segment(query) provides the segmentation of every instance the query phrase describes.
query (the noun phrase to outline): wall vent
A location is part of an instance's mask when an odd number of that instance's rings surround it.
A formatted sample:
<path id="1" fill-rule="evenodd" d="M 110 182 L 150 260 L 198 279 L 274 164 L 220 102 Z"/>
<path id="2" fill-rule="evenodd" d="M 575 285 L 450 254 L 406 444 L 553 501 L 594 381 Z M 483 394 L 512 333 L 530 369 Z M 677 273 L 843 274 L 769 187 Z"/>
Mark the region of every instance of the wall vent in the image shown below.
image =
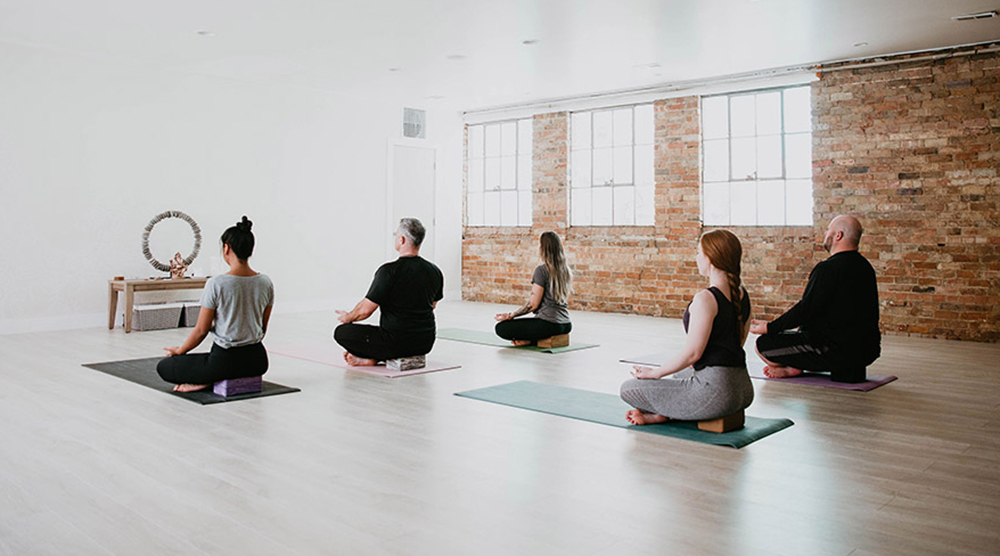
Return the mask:
<path id="1" fill-rule="evenodd" d="M 426 114 L 424 110 L 409 108 L 404 108 L 403 127 L 403 137 L 424 139 L 426 136 Z"/>
<path id="2" fill-rule="evenodd" d="M 955 16 L 954 15 L 951 19 L 955 21 L 964 21 L 993 18 L 998 16 L 998 11 L 987 11 L 978 13 Z"/>

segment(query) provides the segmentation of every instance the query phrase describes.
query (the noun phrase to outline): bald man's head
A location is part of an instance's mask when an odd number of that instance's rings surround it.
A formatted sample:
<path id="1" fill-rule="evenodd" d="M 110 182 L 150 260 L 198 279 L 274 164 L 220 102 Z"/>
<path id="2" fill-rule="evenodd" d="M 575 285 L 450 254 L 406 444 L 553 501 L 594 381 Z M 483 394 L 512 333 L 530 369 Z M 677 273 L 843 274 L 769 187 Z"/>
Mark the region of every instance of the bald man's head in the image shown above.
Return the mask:
<path id="1" fill-rule="evenodd" d="M 857 250 L 863 231 L 861 224 L 855 217 L 847 215 L 840 215 L 831 220 L 824 238 L 824 246 L 828 252 L 834 253 L 847 250 Z"/>

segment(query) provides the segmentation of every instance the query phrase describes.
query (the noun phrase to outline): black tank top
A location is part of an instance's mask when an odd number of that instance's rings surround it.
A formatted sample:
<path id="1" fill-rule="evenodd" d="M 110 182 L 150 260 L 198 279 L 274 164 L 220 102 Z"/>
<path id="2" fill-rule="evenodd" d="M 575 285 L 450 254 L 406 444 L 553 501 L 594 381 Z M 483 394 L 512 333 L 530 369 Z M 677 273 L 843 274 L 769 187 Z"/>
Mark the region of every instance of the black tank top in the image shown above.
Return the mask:
<path id="1" fill-rule="evenodd" d="M 746 356 L 741 342 L 742 334 L 740 322 L 736 317 L 734 306 L 717 287 L 713 286 L 707 289 L 714 295 L 718 308 L 717 314 L 712 323 L 712 327 L 706 347 L 700 359 L 693 364 L 694 370 L 700 370 L 708 366 L 746 367 Z M 751 308 L 748 292 L 742 288 L 741 311 L 744 323 L 750 318 Z M 683 316 L 683 322 L 686 333 L 688 329 L 690 314 L 688 307 Z"/>

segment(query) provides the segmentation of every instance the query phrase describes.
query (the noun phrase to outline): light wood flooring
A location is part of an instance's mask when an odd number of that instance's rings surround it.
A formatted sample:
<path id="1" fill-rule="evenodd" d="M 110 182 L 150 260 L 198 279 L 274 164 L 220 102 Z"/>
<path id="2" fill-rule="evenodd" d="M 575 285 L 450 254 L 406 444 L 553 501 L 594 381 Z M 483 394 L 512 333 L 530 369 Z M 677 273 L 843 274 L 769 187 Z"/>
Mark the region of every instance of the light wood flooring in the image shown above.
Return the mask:
<path id="1" fill-rule="evenodd" d="M 678 320 L 575 312 L 573 340 L 600 343 L 600 348 L 553 355 L 438 340 L 433 358 L 463 365 L 462 369 L 389 380 L 272 354 L 268 380 L 302 388 L 300 393 L 204 407 L 85 368 L 80 363 L 156 356 L 162 346 L 180 344 L 187 330 L 126 333 L 98 328 L 0 337 L 0 555 L 449 555 L 654 555 L 675 554 L 866 556 L 1000 554 L 1000 345 L 887 336 L 873 373 L 898 375 L 901 380 L 867 393 L 754 381 L 757 398 L 748 415 L 791 418 L 796 425 L 740 450 L 645 434 L 456 397 L 455 392 L 523 379 L 613 393 L 628 375 L 620 357 L 670 349 L 684 341 Z M 329 341 L 333 312 L 275 315 L 267 342 Z M 438 326 L 489 329 L 498 305 L 445 301 L 438 309 Z"/>

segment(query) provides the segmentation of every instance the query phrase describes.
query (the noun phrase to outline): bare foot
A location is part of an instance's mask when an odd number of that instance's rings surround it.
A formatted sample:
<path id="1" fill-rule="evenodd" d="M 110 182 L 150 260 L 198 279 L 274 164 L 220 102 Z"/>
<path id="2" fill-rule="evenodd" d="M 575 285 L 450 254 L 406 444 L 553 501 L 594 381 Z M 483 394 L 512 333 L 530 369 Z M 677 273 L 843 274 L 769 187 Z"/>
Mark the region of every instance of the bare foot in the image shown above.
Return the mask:
<path id="1" fill-rule="evenodd" d="M 353 355 L 347 352 L 344 353 L 344 358 L 348 365 L 356 367 L 367 366 L 376 366 L 376 361 L 372 359 L 361 358 Z"/>
<path id="2" fill-rule="evenodd" d="M 532 341 L 528 340 L 514 340 L 513 339 L 512 344 L 517 347 L 527 346 L 532 344 Z"/>
<path id="3" fill-rule="evenodd" d="M 803 370 L 792 367 L 782 366 L 769 366 L 764 367 L 763 371 L 766 376 L 772 378 L 787 378 L 796 376 L 802 374 Z"/>
<path id="4" fill-rule="evenodd" d="M 189 392 L 193 392 L 201 390 L 208 388 L 209 384 L 192 384 L 187 383 L 175 385 L 173 389 L 174 392 L 185 393 Z"/>
<path id="5" fill-rule="evenodd" d="M 651 413 L 646 413 L 637 409 L 633 409 L 627 412 L 626 417 L 628 422 L 634 425 L 643 425 L 661 423 L 669 420 L 669 418 L 662 415 Z"/>

